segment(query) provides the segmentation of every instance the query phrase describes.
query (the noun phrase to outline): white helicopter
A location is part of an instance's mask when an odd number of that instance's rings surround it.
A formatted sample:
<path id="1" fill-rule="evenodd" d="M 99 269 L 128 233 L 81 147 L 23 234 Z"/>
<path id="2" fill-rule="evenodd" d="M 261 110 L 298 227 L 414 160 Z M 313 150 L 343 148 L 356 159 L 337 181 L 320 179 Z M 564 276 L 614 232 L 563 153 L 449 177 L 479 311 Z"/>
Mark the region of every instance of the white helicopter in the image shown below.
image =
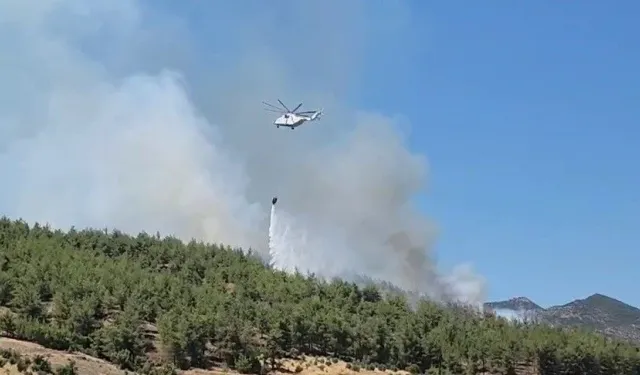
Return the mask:
<path id="1" fill-rule="evenodd" d="M 277 128 L 281 126 L 288 127 L 292 130 L 307 121 L 314 121 L 319 119 L 323 112 L 323 110 L 295 112 L 302 106 L 302 102 L 292 111 L 288 109 L 279 98 L 278 101 L 282 105 L 283 109 L 263 101 L 262 103 L 268 106 L 265 110 L 278 113 L 282 113 L 282 116 L 278 117 L 274 122 Z"/>

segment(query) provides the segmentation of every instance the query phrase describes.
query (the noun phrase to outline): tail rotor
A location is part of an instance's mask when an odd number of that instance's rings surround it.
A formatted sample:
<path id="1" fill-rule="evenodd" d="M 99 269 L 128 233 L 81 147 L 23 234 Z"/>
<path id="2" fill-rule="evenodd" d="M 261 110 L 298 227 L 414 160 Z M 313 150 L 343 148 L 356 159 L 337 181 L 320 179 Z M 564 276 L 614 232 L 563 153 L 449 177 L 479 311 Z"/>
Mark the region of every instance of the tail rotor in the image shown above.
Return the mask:
<path id="1" fill-rule="evenodd" d="M 320 118 L 323 114 L 323 108 L 314 113 L 313 118 L 313 120 L 319 120 Z"/>

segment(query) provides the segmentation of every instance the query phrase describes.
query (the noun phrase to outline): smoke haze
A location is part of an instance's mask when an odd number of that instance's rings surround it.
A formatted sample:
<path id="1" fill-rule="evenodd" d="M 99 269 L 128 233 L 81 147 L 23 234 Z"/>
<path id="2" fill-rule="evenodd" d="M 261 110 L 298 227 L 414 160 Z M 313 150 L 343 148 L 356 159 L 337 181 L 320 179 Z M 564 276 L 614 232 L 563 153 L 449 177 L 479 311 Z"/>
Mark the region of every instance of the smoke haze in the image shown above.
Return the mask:
<path id="1" fill-rule="evenodd" d="M 429 221 L 413 208 L 411 199 L 425 187 L 427 168 L 425 159 L 409 150 L 396 120 L 380 114 L 357 111 L 346 104 L 361 85 L 359 71 L 372 48 L 385 49 L 393 38 L 404 37 L 411 17 L 401 1 L 372 5 L 365 1 L 327 1 L 285 2 L 276 6 L 256 1 L 195 3 L 173 10 L 167 4 L 132 0 L 60 0 L 49 2 L 0 0 L 0 83 L 0 167 L 4 173 L 0 209 L 5 214 L 64 228 L 88 226 L 118 228 L 132 233 L 143 230 L 252 248 L 268 256 L 269 201 L 274 194 L 282 197 L 277 206 L 296 223 L 306 256 L 297 261 L 323 264 L 327 276 L 335 273 L 338 265 L 444 299 L 455 298 L 475 302 L 484 299 L 484 281 L 465 266 L 445 275 L 438 271 L 431 253 L 435 232 Z M 293 105 L 303 98 L 305 108 L 325 107 L 324 119 L 292 131 L 273 128 L 270 113 L 262 111 L 260 101 L 278 98 Z M 193 32 L 191 24 L 205 28 L 199 33 Z M 282 26 L 283 13 L 288 14 L 286 27 Z M 373 21 L 384 14 L 385 23 Z"/>

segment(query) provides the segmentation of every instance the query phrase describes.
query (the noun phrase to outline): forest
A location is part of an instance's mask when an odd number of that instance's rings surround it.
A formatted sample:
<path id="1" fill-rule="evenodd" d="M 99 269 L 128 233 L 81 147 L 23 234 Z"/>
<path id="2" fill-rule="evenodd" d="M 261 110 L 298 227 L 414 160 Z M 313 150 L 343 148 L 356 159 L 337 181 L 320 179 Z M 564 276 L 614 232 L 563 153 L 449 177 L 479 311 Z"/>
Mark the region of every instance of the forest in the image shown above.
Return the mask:
<path id="1" fill-rule="evenodd" d="M 247 373 L 264 373 L 276 370 L 283 359 L 307 355 L 348 362 L 351 369 L 364 368 L 434 374 L 515 374 L 517 366 L 525 366 L 540 374 L 640 374 L 640 355 L 637 347 L 587 332 L 562 330 L 532 323 L 514 323 L 461 306 L 443 305 L 424 300 L 411 305 L 403 295 L 385 293 L 373 286 L 361 286 L 340 280 L 324 281 L 312 276 L 286 274 L 270 269 L 258 256 L 228 246 L 195 242 L 184 243 L 174 238 L 141 233 L 134 236 L 115 231 L 90 229 L 62 231 L 5 218 L 0 219 L 0 330 L 3 336 L 36 342 L 48 348 L 83 352 L 112 362 L 124 369 L 144 374 L 170 374 L 180 369 L 224 367 Z"/>

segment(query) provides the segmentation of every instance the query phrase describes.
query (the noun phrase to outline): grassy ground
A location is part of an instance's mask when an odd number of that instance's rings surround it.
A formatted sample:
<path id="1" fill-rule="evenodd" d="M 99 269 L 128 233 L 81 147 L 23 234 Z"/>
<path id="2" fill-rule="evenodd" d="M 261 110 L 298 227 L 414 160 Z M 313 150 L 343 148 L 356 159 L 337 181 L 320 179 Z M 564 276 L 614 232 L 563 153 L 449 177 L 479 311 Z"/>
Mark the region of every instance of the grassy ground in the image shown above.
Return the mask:
<path id="1" fill-rule="evenodd" d="M 49 361 L 54 368 L 66 365 L 71 360 L 75 361 L 79 375 L 122 375 L 126 372 L 103 360 L 92 357 L 82 353 L 71 353 L 44 348 L 40 345 L 28 342 L 5 338 L 0 338 L 0 349 L 12 349 L 24 357 L 33 358 L 37 355 L 41 355 Z M 282 363 L 282 371 L 278 374 L 289 374 L 312 375 L 320 374 L 329 375 L 342 375 L 359 374 L 363 375 L 384 374 L 409 375 L 404 371 L 396 371 L 360 368 L 352 366 L 340 361 L 334 363 L 326 358 L 305 357 L 300 360 L 287 360 Z M 204 375 L 227 374 L 236 374 L 236 372 L 226 369 L 218 368 L 209 370 L 195 369 L 180 372 L 184 375 Z M 13 375 L 20 374 L 16 366 L 7 363 L 0 370 L 0 375 Z"/>
<path id="2" fill-rule="evenodd" d="M 53 368 L 66 365 L 71 360 L 75 360 L 78 371 L 82 375 L 88 375 L 92 374 L 99 375 L 119 375 L 125 373 L 115 366 L 105 361 L 85 355 L 81 353 L 70 353 L 48 349 L 33 343 L 5 338 L 0 338 L 0 349 L 11 349 L 26 357 L 33 358 L 37 355 L 41 355 L 51 363 Z M 18 374 L 16 366 L 6 363 L 3 369 L 7 375 Z"/>

